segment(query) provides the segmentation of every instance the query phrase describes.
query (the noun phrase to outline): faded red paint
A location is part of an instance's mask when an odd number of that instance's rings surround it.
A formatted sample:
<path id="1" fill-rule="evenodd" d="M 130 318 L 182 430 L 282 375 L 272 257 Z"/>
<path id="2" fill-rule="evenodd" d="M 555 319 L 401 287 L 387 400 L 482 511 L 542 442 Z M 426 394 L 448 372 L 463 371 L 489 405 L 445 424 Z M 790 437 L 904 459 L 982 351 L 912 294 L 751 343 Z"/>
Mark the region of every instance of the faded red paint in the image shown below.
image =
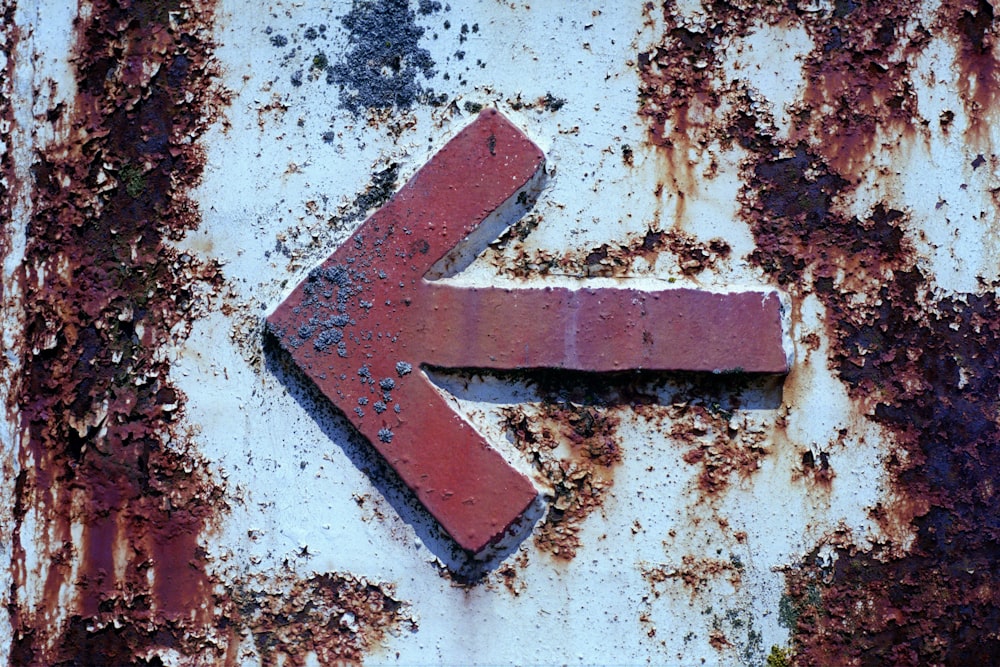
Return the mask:
<path id="1" fill-rule="evenodd" d="M 393 199 L 365 223 L 268 318 L 270 328 L 295 361 L 385 457 L 431 513 L 466 551 L 478 552 L 501 535 L 535 499 L 534 487 L 501 458 L 475 430 L 458 418 L 422 372 L 410 372 L 420 366 L 505 370 L 546 368 L 595 372 L 619 372 L 625 370 L 787 373 L 787 361 L 782 345 L 781 305 L 776 293 L 719 294 L 686 289 L 659 291 L 600 288 L 469 288 L 426 280 L 435 263 L 455 260 L 447 255 L 531 181 L 543 163 L 542 151 L 494 110 L 487 111 L 446 145 Z"/>
<path id="2" fill-rule="evenodd" d="M 360 227 L 344 245 L 310 275 L 268 319 L 268 325 L 298 365 L 372 443 L 461 547 L 477 553 L 497 538 L 528 508 L 538 494 L 529 481 L 508 464 L 477 432 L 457 416 L 419 367 L 451 348 L 461 348 L 476 336 L 449 337 L 449 319 L 462 314 L 453 309 L 461 300 L 449 300 L 422 279 L 427 271 L 532 179 L 544 161 L 541 151 L 496 111 L 485 111 L 432 159 L 395 197 Z"/>
<path id="3" fill-rule="evenodd" d="M 750 259 L 795 297 L 813 293 L 824 304 L 831 348 L 829 361 L 862 414 L 893 434 L 887 467 L 893 487 L 888 502 L 872 510 L 889 534 L 914 534 L 916 543 L 906 552 L 893 543 L 859 554 L 845 534 L 828 537 L 839 556 L 833 568 L 811 556 L 787 573 L 788 595 L 779 611 L 794 631 L 795 664 L 996 664 L 1000 659 L 1000 531 L 994 485 L 1000 474 L 997 464 L 1000 348 L 1000 310 L 990 284 L 981 293 L 937 297 L 906 237 L 907 214 L 886 201 L 876 203 L 864 217 L 848 213 L 878 147 L 918 136 L 933 120 L 935 131 L 947 132 L 954 114 L 926 120 L 919 116 L 911 75 L 916 60 L 934 40 L 948 39 L 956 49 L 960 99 L 972 121 L 966 140 L 973 160 L 997 109 L 997 56 L 993 44 L 996 28 L 991 2 L 945 2 L 927 23 L 919 22 L 918 2 L 834 2 L 830 11 L 801 12 L 784 3 L 756 4 L 752 13 L 727 2 L 707 2 L 705 31 L 688 35 L 669 4 L 661 13 L 668 28 L 659 46 L 639 58 L 641 114 L 650 119 L 650 142 L 667 153 L 664 185 L 675 188 L 675 143 L 708 149 L 736 143 L 745 150 L 741 217 L 751 226 L 758 247 Z M 790 138 L 782 140 L 767 112 L 738 81 L 725 80 L 716 51 L 762 25 L 804 27 L 816 45 L 803 61 L 806 84 L 804 96 L 794 105 Z M 801 468 L 820 485 L 828 482 L 837 472 L 819 453 L 802 457 Z M 696 127 L 685 124 L 691 99 L 707 103 L 707 122 Z"/>

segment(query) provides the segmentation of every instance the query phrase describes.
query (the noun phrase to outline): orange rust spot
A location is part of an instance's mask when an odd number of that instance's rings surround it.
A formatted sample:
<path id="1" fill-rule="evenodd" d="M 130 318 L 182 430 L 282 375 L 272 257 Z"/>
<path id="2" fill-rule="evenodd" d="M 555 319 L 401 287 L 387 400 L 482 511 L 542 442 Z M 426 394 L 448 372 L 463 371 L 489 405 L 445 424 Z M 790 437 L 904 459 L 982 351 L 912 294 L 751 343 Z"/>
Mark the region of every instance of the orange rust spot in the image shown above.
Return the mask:
<path id="1" fill-rule="evenodd" d="M 233 595 L 229 612 L 238 626 L 249 630 L 264 665 L 287 665 L 299 667 L 309 664 L 311 653 L 323 665 L 342 664 L 360 664 L 364 655 L 383 640 L 386 634 L 404 620 L 412 632 L 417 630 L 417 622 L 406 614 L 406 607 L 396 599 L 393 588 L 350 575 L 332 574 L 317 574 L 303 580 L 290 575 L 271 578 L 258 577 Z"/>
<path id="2" fill-rule="evenodd" d="M 695 556 L 690 554 L 682 557 L 680 566 L 672 567 L 665 565 L 649 565 L 642 568 L 643 576 L 649 584 L 655 598 L 662 596 L 661 585 L 669 581 L 678 580 L 690 591 L 692 599 L 708 585 L 724 577 L 733 588 L 739 588 L 742 584 L 743 564 L 737 559 L 726 560 Z"/>
<path id="3" fill-rule="evenodd" d="M 708 407 L 701 405 L 680 404 L 671 406 L 668 414 L 671 420 L 670 435 L 673 440 L 689 447 L 681 457 L 686 463 L 701 467 L 697 482 L 700 493 L 706 498 L 716 496 L 726 489 L 734 479 L 746 478 L 757 472 L 761 461 L 768 453 L 765 443 L 765 433 L 739 428 L 731 413 L 721 407 Z"/>
<path id="4" fill-rule="evenodd" d="M 510 562 L 506 563 L 499 568 L 496 573 L 505 588 L 515 597 L 519 596 L 526 591 L 527 587 L 525 581 L 518 575 L 528 566 L 528 557 L 526 553 L 521 552 Z"/>

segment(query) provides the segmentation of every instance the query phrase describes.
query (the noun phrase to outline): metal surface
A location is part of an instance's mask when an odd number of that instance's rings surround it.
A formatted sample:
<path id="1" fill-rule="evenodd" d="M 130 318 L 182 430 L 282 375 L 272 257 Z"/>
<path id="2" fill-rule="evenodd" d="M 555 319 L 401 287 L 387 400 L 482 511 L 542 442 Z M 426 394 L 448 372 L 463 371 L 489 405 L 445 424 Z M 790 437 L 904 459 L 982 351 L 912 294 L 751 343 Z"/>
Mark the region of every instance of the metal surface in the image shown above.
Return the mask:
<path id="1" fill-rule="evenodd" d="M 370 664 L 992 664 L 1000 662 L 997 503 L 1000 236 L 997 12 L 988 0 L 923 2 L 456 3 L 145 2 L 27 3 L 5 0 L 0 83 L 2 162 L 3 491 L 9 499 L 0 521 L 7 584 L 0 610 L 0 657 L 8 664 L 312 665 L 342 661 Z M 467 367 L 525 335 L 565 338 L 565 309 L 548 319 L 518 312 L 459 347 L 445 344 L 468 329 L 460 312 L 417 340 L 428 356 L 379 368 L 374 380 L 429 378 L 435 396 L 540 494 L 523 531 L 472 563 L 369 442 L 383 426 L 360 434 L 265 333 L 265 318 L 332 253 L 351 252 L 352 234 L 384 214 L 391 196 L 485 108 L 502 113 L 535 146 L 524 172 L 532 196 L 485 222 L 500 237 L 473 236 L 414 284 L 413 307 L 528 304 L 533 311 L 576 298 L 660 292 L 665 281 L 680 294 L 782 293 L 788 376 L 694 373 L 591 373 L 605 337 L 574 367 L 563 344 L 549 346 L 534 370 L 515 357 L 489 369 Z M 640 365 L 627 338 L 619 364 Z M 451 227 L 440 256 L 466 236 Z"/>

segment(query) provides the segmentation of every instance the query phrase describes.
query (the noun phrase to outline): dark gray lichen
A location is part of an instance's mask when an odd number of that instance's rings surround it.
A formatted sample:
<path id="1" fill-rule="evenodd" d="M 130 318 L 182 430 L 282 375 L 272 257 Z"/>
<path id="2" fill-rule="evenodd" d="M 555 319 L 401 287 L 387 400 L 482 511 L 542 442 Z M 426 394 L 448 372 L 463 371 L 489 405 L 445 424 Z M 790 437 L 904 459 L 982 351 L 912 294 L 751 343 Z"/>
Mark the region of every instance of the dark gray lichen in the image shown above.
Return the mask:
<path id="1" fill-rule="evenodd" d="M 442 7 L 441 3 L 435 0 L 419 0 L 419 5 L 418 12 L 422 15 L 428 15 L 440 11 Z"/>
<path id="2" fill-rule="evenodd" d="M 379 384 L 382 389 L 386 391 L 390 391 L 395 388 L 395 380 L 387 377 L 382 379 Z"/>
<path id="3" fill-rule="evenodd" d="M 402 377 L 408 374 L 412 371 L 412 365 L 404 361 L 398 361 L 395 368 L 399 376 Z"/>
<path id="4" fill-rule="evenodd" d="M 407 0 L 357 0 L 349 13 L 340 18 L 348 33 L 349 47 L 341 61 L 329 67 L 327 81 L 339 85 L 341 106 L 356 115 L 362 115 L 367 109 L 410 109 L 426 91 L 418 80 L 421 75 L 426 80 L 434 75 L 434 63 L 429 52 L 419 46 L 419 40 L 426 30 L 415 23 L 415 13 L 410 9 Z"/>
<path id="5" fill-rule="evenodd" d="M 384 169 L 374 174 L 370 185 L 363 193 L 359 194 L 355 200 L 354 212 L 345 216 L 345 221 L 349 222 L 358 221 L 364 218 L 368 211 L 378 208 L 390 199 L 395 192 L 399 174 L 399 163 L 392 162 Z"/>
<path id="6" fill-rule="evenodd" d="M 390 429 L 386 428 L 381 428 L 378 433 L 378 437 L 381 442 L 387 443 L 391 443 L 394 435 Z"/>

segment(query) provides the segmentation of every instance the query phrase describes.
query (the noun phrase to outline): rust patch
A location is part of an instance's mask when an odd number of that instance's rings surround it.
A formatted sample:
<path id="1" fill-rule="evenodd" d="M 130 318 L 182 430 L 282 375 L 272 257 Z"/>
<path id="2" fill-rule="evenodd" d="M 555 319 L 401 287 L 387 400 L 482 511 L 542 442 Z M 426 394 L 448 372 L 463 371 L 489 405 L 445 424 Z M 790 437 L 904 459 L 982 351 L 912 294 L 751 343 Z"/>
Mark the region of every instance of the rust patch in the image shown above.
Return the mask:
<path id="1" fill-rule="evenodd" d="M 524 278 L 541 275 L 568 275 L 578 277 L 622 277 L 640 274 L 651 267 L 663 253 L 670 253 L 677 266 L 667 267 L 667 272 L 690 277 L 715 268 L 731 255 L 731 247 L 722 238 L 715 238 L 702 242 L 692 235 L 678 229 L 661 230 L 652 225 L 643 235 L 633 235 L 622 243 L 604 244 L 597 247 L 564 253 L 559 255 L 543 250 L 528 250 L 523 243 L 531 231 L 537 226 L 542 216 L 534 211 L 530 213 L 506 230 L 495 242 L 491 243 L 484 256 L 498 270 L 513 277 Z M 637 259 L 645 260 L 643 266 Z"/>
<path id="2" fill-rule="evenodd" d="M 525 456 L 550 490 L 549 509 L 544 519 L 534 529 L 533 538 L 537 547 L 561 560 L 572 560 L 581 544 L 579 534 L 584 520 L 602 505 L 606 492 L 613 485 L 615 465 L 621 461 L 621 447 L 615 432 L 619 422 L 618 415 L 593 407 L 563 403 L 541 405 L 530 414 L 521 408 L 507 408 L 504 412 L 506 423 L 515 445 Z"/>
<path id="3" fill-rule="evenodd" d="M 965 138 L 971 144 L 982 144 L 988 140 L 990 128 L 996 121 L 997 103 L 1000 99 L 1000 73 L 996 53 L 995 6 L 987 0 L 970 1 L 953 0 L 942 4 L 938 16 L 939 26 L 957 41 L 958 52 L 954 65 L 961 73 L 955 79 L 966 114 L 970 122 Z"/>
<path id="4" fill-rule="evenodd" d="M 800 465 L 793 469 L 793 481 L 804 480 L 809 481 L 814 489 L 830 492 L 832 487 L 832 482 L 836 474 L 830 463 L 828 452 L 823 450 L 816 452 L 808 448 L 801 453 Z"/>
<path id="5" fill-rule="evenodd" d="M 670 436 L 675 442 L 684 444 L 687 448 L 682 457 L 685 462 L 699 467 L 698 483 L 699 497 L 704 498 L 718 497 L 735 479 L 746 479 L 756 472 L 768 451 L 765 445 L 766 433 L 765 429 L 750 428 L 745 419 L 741 420 L 718 403 L 710 402 L 706 405 L 680 403 L 670 406 L 667 413 L 670 419 Z"/>
<path id="6" fill-rule="evenodd" d="M 802 18 L 802 23 L 817 46 L 807 57 L 803 67 L 807 73 L 804 95 L 791 111 L 796 118 L 793 140 L 805 141 L 825 155 L 827 164 L 839 174 L 860 183 L 865 167 L 871 163 L 880 143 L 895 143 L 905 136 L 913 136 L 925 123 L 918 113 L 916 95 L 909 76 L 915 59 L 930 43 L 931 31 L 913 17 L 919 16 L 920 3 L 914 0 L 884 3 L 843 3 L 828 15 Z"/>
<path id="7" fill-rule="evenodd" d="M 787 573 L 788 595 L 780 612 L 793 631 L 796 664 L 994 664 L 1000 659 L 1000 570 L 996 560 L 1000 534 L 994 485 L 1000 474 L 997 462 L 1000 348 L 1000 308 L 992 284 L 983 284 L 983 293 L 938 296 L 906 240 L 907 214 L 887 202 L 876 202 L 865 215 L 848 214 L 878 145 L 893 145 L 917 132 L 946 131 L 954 115 L 923 120 L 915 107 L 911 71 L 915 60 L 934 39 L 951 39 L 959 53 L 960 95 L 973 123 L 967 142 L 983 142 L 982 131 L 997 106 L 992 3 L 979 2 L 946 2 L 925 25 L 914 2 L 833 2 L 831 11 L 802 12 L 786 4 L 757 7 L 751 13 L 731 2 L 704 2 L 706 29 L 691 35 L 684 31 L 670 4 L 663 11 L 667 29 L 661 44 L 640 58 L 640 113 L 650 120 L 650 142 L 666 151 L 668 166 L 678 143 L 734 142 L 746 150 L 741 214 L 751 227 L 758 247 L 750 259 L 796 298 L 813 292 L 824 305 L 831 349 L 829 361 L 862 414 L 893 433 L 887 469 L 892 483 L 891 504 L 873 509 L 884 525 L 906 524 L 912 545 L 884 544 L 861 554 L 845 539 L 835 543 L 832 562 L 813 555 Z M 771 117 L 749 102 L 741 82 L 727 81 L 716 61 L 720 46 L 749 33 L 752 24 L 803 25 L 815 43 L 804 62 L 807 90 L 794 108 L 795 124 L 788 140 L 779 139 Z M 693 100 L 714 104 L 711 121 L 694 127 L 685 123 Z M 820 453 L 801 462 L 821 482 L 824 464 Z M 680 180 L 673 165 L 666 184 Z M 970 158 L 983 151 L 972 144 Z"/>
<path id="8" fill-rule="evenodd" d="M 202 541 L 226 508 L 224 487 L 194 447 L 181 419 L 185 398 L 170 381 L 165 347 L 185 339 L 192 320 L 210 310 L 224 281 L 219 266 L 180 254 L 169 244 L 199 224 L 198 209 L 187 195 L 200 178 L 205 160 L 197 141 L 227 97 L 216 85 L 210 32 L 214 3 L 96 1 L 86 17 L 77 20 L 76 73 L 78 94 L 70 114 L 55 110 L 46 117 L 69 128 L 65 140 L 40 154 L 34 166 L 33 203 L 25 260 L 24 328 L 19 403 L 22 433 L 14 503 L 11 660 L 15 664 L 162 664 L 161 654 L 173 651 L 207 663 L 221 663 L 236 626 L 252 624 L 256 633 L 272 619 L 270 601 L 251 616 L 236 614 L 224 583 L 210 574 Z M 311 645 L 315 651 L 338 650 L 351 659 L 382 635 L 368 623 L 388 628 L 401 617 L 386 591 L 360 580 L 325 575 L 291 585 L 291 591 L 319 596 L 332 587 L 352 605 L 364 638 L 319 632 Z M 378 614 L 369 611 L 373 601 L 383 605 Z"/>
<path id="9" fill-rule="evenodd" d="M 693 599 L 706 585 L 724 576 L 735 589 L 742 585 L 743 563 L 735 557 L 728 560 L 708 558 L 699 558 L 689 554 L 682 557 L 681 566 L 676 568 L 660 565 L 642 567 L 643 576 L 650 585 L 653 595 L 658 598 L 662 594 L 657 585 L 677 578 L 690 592 Z"/>
<path id="10" fill-rule="evenodd" d="M 216 266 L 191 262 L 179 270 L 171 267 L 178 258 L 166 241 L 197 225 L 196 207 L 184 194 L 200 177 L 203 157 L 190 140 L 201 134 L 217 96 L 206 85 L 212 77 L 208 43 L 199 35 L 211 19 L 211 7 L 199 10 L 163 5 L 129 6 L 108 1 L 95 3 L 90 22 L 78 25 L 77 98 L 67 141 L 40 156 L 35 166 L 34 214 L 28 228 L 21 419 L 25 437 L 21 448 L 14 549 L 15 587 L 20 590 L 43 581 L 43 595 L 35 607 L 19 596 L 12 610 L 15 639 L 12 654 L 18 664 L 50 664 L 67 659 L 130 662 L 156 645 L 194 649 L 180 625 L 208 623 L 211 588 L 198 538 L 222 507 L 222 491 L 203 460 L 191 451 L 177 419 L 184 398 L 168 381 L 169 364 L 155 351 L 183 336 L 183 323 L 207 305 L 208 294 L 221 280 Z M 27 572 L 26 543 L 41 553 L 41 570 Z M 42 526 L 33 534 L 25 533 L 23 520 L 30 510 Z"/>
<path id="11" fill-rule="evenodd" d="M 2 25 L 4 65 L 0 70 L 0 140 L 5 148 L 0 154 L 0 214 L 3 220 L 13 220 L 12 188 L 16 180 L 12 142 L 12 135 L 14 124 L 14 111 L 13 100 L 15 59 L 11 56 L 15 51 L 20 37 L 18 29 L 14 21 L 16 2 L 7 2 L 0 18 Z M 0 232 L 0 257 L 5 257 L 9 249 L 10 226 L 5 224 Z M 0 304 L 6 296 L 4 283 L 0 280 Z M 7 366 L 6 358 L 0 357 L 0 370 Z"/>
<path id="12" fill-rule="evenodd" d="M 530 109 L 541 111 L 555 112 L 560 110 L 566 103 L 566 99 L 554 97 L 550 92 L 533 100 L 527 101 L 523 100 L 520 92 L 513 98 L 508 97 L 505 102 L 515 111 Z"/>
<path id="13" fill-rule="evenodd" d="M 318 574 L 305 579 L 290 576 L 266 580 L 260 578 L 245 580 L 233 596 L 235 619 L 250 631 L 263 666 L 285 665 L 304 667 L 312 654 L 323 665 L 348 663 L 359 664 L 366 653 L 382 642 L 387 634 L 396 630 L 404 618 L 411 631 L 417 631 L 416 620 L 405 615 L 406 607 L 396 599 L 393 588 L 350 575 Z"/>
<path id="14" fill-rule="evenodd" d="M 513 596 L 518 597 L 527 590 L 527 583 L 519 576 L 527 567 L 529 562 L 527 553 L 521 551 L 514 557 L 512 562 L 507 562 L 497 569 L 494 578 L 500 582 Z"/>

